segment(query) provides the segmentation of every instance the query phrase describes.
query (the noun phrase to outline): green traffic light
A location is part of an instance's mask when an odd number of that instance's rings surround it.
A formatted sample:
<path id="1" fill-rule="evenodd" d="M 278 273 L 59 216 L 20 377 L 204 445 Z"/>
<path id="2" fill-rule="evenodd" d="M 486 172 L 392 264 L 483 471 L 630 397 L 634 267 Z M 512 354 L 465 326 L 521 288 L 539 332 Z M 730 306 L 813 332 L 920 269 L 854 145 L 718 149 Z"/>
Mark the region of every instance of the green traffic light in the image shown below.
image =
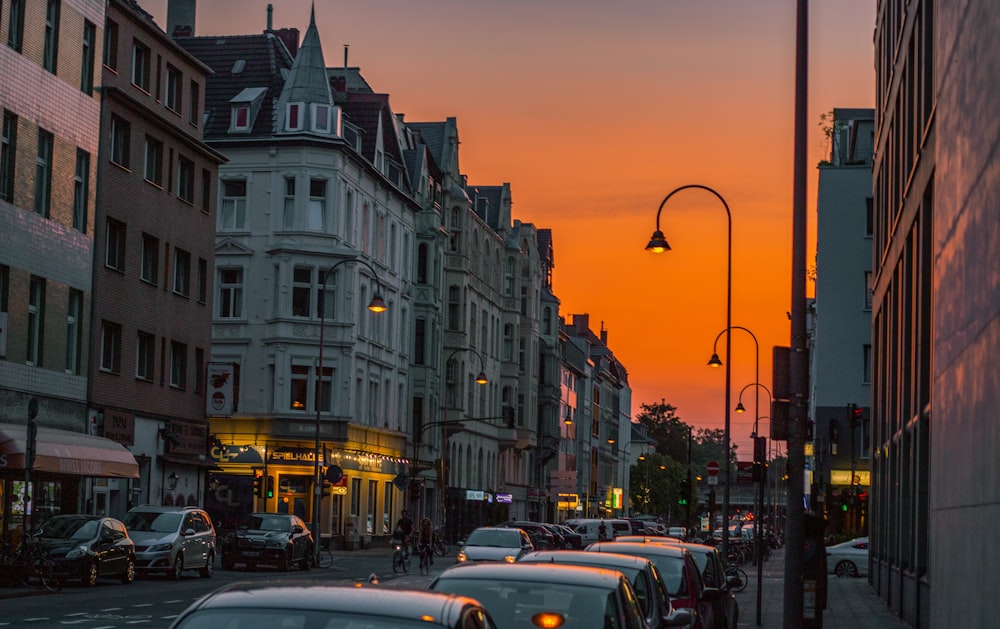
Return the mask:
<path id="1" fill-rule="evenodd" d="M 843 504 L 841 508 L 842 512 L 847 512 L 848 510 L 848 506 L 847 504 Z"/>

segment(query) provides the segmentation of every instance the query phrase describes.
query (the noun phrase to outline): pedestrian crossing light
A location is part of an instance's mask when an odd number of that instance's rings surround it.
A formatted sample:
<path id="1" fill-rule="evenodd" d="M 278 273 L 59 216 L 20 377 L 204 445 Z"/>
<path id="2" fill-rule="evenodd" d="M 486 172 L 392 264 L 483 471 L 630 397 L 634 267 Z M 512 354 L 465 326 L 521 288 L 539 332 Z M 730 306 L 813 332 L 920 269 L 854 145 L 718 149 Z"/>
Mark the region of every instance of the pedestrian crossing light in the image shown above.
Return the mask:
<path id="1" fill-rule="evenodd" d="M 273 476 L 268 476 L 266 480 L 266 498 L 270 499 L 274 497 L 275 484 Z"/>
<path id="2" fill-rule="evenodd" d="M 253 492 L 255 496 L 262 497 L 263 495 L 263 485 L 264 477 L 263 470 L 259 469 L 253 469 Z"/>

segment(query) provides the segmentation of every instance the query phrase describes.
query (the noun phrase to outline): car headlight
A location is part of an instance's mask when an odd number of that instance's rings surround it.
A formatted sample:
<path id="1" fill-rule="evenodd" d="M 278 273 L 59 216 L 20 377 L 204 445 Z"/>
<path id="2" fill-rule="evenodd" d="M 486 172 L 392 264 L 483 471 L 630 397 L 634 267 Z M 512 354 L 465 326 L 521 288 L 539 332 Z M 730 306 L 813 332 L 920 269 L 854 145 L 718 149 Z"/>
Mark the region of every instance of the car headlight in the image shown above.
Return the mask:
<path id="1" fill-rule="evenodd" d="M 462 562 L 466 562 L 468 559 L 464 551 L 460 551 L 457 556 L 456 561 L 460 563 Z"/>
<path id="2" fill-rule="evenodd" d="M 509 564 L 515 563 L 517 558 L 515 555 L 507 555 L 504 557 L 504 561 Z"/>
<path id="3" fill-rule="evenodd" d="M 275 540 L 267 542 L 267 548 L 275 549 L 279 549 L 284 548 L 287 544 L 289 540 L 283 539 L 279 540 Z"/>
<path id="4" fill-rule="evenodd" d="M 159 552 L 168 551 L 172 549 L 172 544 L 168 543 L 163 543 L 150 546 L 148 549 L 149 552 Z"/>
<path id="5" fill-rule="evenodd" d="M 85 556 L 89 554 L 90 550 L 88 546 L 84 545 L 81 545 L 74 548 L 67 552 L 66 557 L 68 559 L 73 559 Z"/>

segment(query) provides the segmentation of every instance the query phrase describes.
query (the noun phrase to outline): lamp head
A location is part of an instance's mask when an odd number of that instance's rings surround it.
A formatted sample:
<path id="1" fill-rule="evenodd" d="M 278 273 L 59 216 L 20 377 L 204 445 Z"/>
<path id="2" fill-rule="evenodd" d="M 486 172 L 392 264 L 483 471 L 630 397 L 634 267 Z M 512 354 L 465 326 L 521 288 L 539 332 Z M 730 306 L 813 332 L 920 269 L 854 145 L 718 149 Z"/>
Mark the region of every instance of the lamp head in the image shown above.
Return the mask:
<path id="1" fill-rule="evenodd" d="M 742 413 L 746 410 L 744 406 L 741 401 L 740 401 L 736 407 L 735 410 L 736 413 Z"/>
<path id="2" fill-rule="evenodd" d="M 369 310 L 375 313 L 381 313 L 387 311 L 388 307 L 380 294 L 376 293 L 367 307 Z"/>
<path id="3" fill-rule="evenodd" d="M 723 365 L 723 364 L 717 353 L 713 353 L 710 359 L 707 364 L 712 367 L 718 367 Z"/>
<path id="4" fill-rule="evenodd" d="M 488 380 L 484 372 L 480 372 L 477 376 L 475 380 L 476 383 L 480 385 L 484 385 L 488 383 Z"/>
<path id="5" fill-rule="evenodd" d="M 176 490 L 178 484 L 179 478 L 176 472 L 172 472 L 167 478 L 168 482 L 168 487 L 170 491 Z"/>
<path id="6" fill-rule="evenodd" d="M 645 248 L 653 253 L 662 253 L 671 250 L 670 246 L 667 242 L 662 231 L 657 228 L 653 233 L 649 242 Z"/>

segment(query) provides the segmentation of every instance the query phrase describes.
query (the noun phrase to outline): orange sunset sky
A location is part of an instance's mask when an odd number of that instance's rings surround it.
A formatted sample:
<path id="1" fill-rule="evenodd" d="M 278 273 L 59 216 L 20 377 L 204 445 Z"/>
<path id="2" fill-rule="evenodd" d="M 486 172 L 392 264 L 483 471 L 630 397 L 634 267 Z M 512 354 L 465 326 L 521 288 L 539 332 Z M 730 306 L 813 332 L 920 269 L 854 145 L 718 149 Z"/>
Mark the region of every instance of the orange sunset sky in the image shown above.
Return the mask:
<path id="1" fill-rule="evenodd" d="M 674 250 L 658 256 L 645 251 L 659 204 L 669 191 L 686 184 L 705 184 L 724 196 L 733 214 L 733 325 L 751 329 L 760 343 L 760 382 L 771 388 L 771 346 L 789 344 L 791 272 L 795 0 L 316 0 L 316 19 L 328 66 L 343 65 L 345 44 L 349 46 L 349 65 L 357 67 L 377 92 L 389 93 L 392 109 L 412 122 L 458 118 L 461 168 L 472 184 L 511 183 L 514 218 L 553 230 L 555 257 L 554 287 L 564 314 L 589 313 L 593 330 L 607 328 L 610 348 L 628 369 L 634 410 L 662 399 L 677 407 L 681 420 L 699 427 L 722 428 L 724 421 L 724 370 L 706 367 L 717 334 L 725 328 L 726 220 L 724 208 L 711 193 L 691 189 L 674 196 L 663 210 L 662 229 Z M 826 155 L 819 116 L 835 107 L 874 107 L 873 35 L 875 0 L 839 0 L 809 3 L 809 227 L 815 229 L 816 165 Z M 266 0 L 198 0 L 196 35 L 257 33 L 266 28 Z M 737 329 L 732 342 L 732 405 L 742 389 L 756 380 L 752 337 Z M 749 412 L 731 415 L 731 434 L 741 460 L 750 460 L 754 386 L 742 395 Z M 274 27 L 307 28 L 311 3 L 307 0 L 274 0 Z M 167 0 L 138 0 L 165 30 Z M 768 416 L 767 395 L 762 392 L 760 416 Z M 717 348 L 724 360 L 724 337 Z"/>

